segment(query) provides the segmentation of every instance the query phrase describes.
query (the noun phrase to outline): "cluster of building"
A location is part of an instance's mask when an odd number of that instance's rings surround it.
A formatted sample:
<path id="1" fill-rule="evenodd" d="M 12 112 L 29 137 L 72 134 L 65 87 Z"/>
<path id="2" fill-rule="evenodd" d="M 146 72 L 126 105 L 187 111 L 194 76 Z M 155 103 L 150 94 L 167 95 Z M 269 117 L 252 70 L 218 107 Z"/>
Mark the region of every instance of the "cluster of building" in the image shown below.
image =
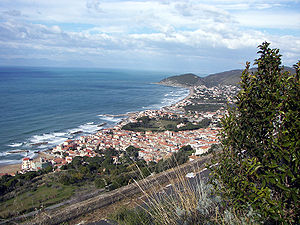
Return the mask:
<path id="1" fill-rule="evenodd" d="M 214 101 L 212 102 L 225 101 L 226 101 L 226 103 L 230 104 L 234 103 L 235 99 L 235 97 L 240 90 L 240 88 L 234 85 L 220 85 L 211 87 L 207 87 L 203 85 L 195 87 L 194 86 L 194 91 L 192 96 L 190 98 L 191 101 L 194 102 L 193 100 L 196 99 L 202 103 Z"/>
<path id="2" fill-rule="evenodd" d="M 219 105 L 233 104 L 235 101 L 235 97 L 240 90 L 240 88 L 234 85 L 221 85 L 210 87 L 208 87 L 204 85 L 200 85 L 200 86 L 191 87 L 191 93 L 189 97 L 171 106 L 171 107 L 168 108 L 174 110 L 179 110 L 184 111 L 184 107 L 189 105 L 206 104 L 221 104 Z"/>
<path id="3" fill-rule="evenodd" d="M 113 148 L 119 151 L 125 151 L 127 147 L 132 146 L 140 149 L 139 154 L 139 158 L 143 159 L 148 162 L 153 161 L 157 162 L 162 159 L 166 158 L 178 151 L 181 147 L 189 145 L 195 150 L 194 155 L 190 157 L 191 160 L 200 155 L 207 152 L 213 144 L 219 144 L 217 136 L 219 128 L 215 126 L 226 111 L 222 108 L 214 112 L 195 112 L 191 114 L 184 113 L 183 107 L 190 104 L 197 104 L 200 102 L 217 102 L 225 101 L 230 103 L 234 103 L 234 97 L 239 90 L 237 86 L 225 85 L 221 86 L 208 88 L 204 86 L 193 87 L 189 97 L 169 107 L 166 107 L 160 110 L 148 110 L 141 112 L 134 113 L 112 128 L 104 129 L 90 136 L 83 136 L 76 140 L 67 140 L 61 144 L 52 149 L 50 154 L 54 157 L 50 162 L 43 159 L 39 162 L 35 162 L 28 158 L 23 158 L 22 171 L 28 171 L 41 169 L 49 165 L 55 166 L 58 168 L 72 161 L 74 157 L 79 156 L 95 157 L 102 151 L 109 148 Z M 122 128 L 125 124 L 138 122 L 138 118 L 144 117 L 146 116 L 152 119 L 167 118 L 171 119 L 182 118 L 186 118 L 191 122 L 196 123 L 208 117 L 212 122 L 209 127 L 200 129 L 174 132 L 173 131 L 155 132 L 148 131 L 144 132 L 139 132 L 124 130 Z"/>
<path id="4" fill-rule="evenodd" d="M 217 128 L 210 128 L 187 131 L 171 132 L 173 131 L 157 132 L 146 131 L 145 133 L 141 132 L 136 132 L 113 128 L 114 129 L 104 129 L 91 136 L 83 136 L 78 140 L 69 140 L 58 146 L 53 149 L 51 152 L 65 158 L 68 163 L 76 156 L 84 156 L 93 157 L 97 155 L 96 150 L 104 150 L 109 148 L 113 148 L 119 151 L 125 151 L 127 147 L 132 146 L 141 149 L 139 152 L 139 158 L 141 158 L 148 162 L 153 161 L 157 162 L 162 159 L 169 156 L 173 153 L 178 151 L 182 146 L 191 145 L 196 151 L 195 155 L 200 155 L 208 151 L 211 145 L 218 143 L 217 135 L 218 131 Z"/>
<path id="5" fill-rule="evenodd" d="M 219 128 L 213 126 L 203 129 L 192 130 L 173 132 L 174 131 L 155 132 L 149 131 L 143 132 L 139 132 L 124 130 L 122 128 L 127 122 L 138 122 L 138 118 L 146 116 L 152 119 L 167 118 L 171 119 L 182 118 L 187 118 L 189 121 L 194 122 L 200 121 L 204 118 L 208 118 L 218 120 L 223 112 L 219 111 L 213 112 L 209 112 L 193 115 L 177 114 L 163 110 L 145 110 L 147 111 L 138 112 L 125 119 L 113 128 L 104 129 L 90 136 L 82 136 L 77 140 L 67 140 L 61 144 L 52 149 L 52 154 L 57 158 L 64 158 L 64 163 L 68 163 L 72 161 L 74 157 L 79 156 L 96 157 L 94 156 L 100 155 L 96 152 L 101 152 L 109 148 L 113 148 L 119 151 L 125 151 L 130 145 L 140 149 L 139 154 L 139 158 L 143 159 L 147 162 L 153 161 L 157 162 L 162 159 L 166 158 L 184 146 L 189 145 L 195 150 L 194 156 L 198 156 L 206 152 L 210 149 L 211 145 L 219 143 L 217 136 Z M 52 165 L 56 165 L 58 168 L 64 164 L 60 161 L 58 165 L 55 161 Z"/>

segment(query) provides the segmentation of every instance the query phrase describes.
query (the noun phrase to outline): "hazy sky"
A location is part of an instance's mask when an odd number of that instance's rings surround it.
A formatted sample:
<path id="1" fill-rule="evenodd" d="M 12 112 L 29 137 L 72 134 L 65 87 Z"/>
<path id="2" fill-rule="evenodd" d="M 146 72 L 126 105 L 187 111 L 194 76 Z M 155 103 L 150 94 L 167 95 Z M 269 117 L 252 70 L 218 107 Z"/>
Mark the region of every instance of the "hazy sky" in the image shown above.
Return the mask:
<path id="1" fill-rule="evenodd" d="M 163 70 L 204 74 L 239 68 L 243 68 L 246 61 L 252 61 L 256 58 L 257 46 L 264 41 L 271 42 L 273 48 L 280 48 L 284 65 L 292 65 L 300 59 L 300 1 L 278 0 L 252 0 L 246 1 L 228 0 L 101 0 L 0 0 L 0 65 L 59 66 L 70 66 L 110 68 L 124 68 L 152 70 Z"/>

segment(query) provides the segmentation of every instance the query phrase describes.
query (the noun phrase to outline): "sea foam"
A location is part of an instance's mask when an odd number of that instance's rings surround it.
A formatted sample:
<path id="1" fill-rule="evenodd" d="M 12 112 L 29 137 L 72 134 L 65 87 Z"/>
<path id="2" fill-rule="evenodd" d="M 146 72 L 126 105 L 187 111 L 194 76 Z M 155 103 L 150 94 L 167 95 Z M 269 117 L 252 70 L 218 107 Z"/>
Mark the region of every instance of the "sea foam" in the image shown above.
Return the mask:
<path id="1" fill-rule="evenodd" d="M 13 143 L 6 146 L 13 147 L 19 147 L 23 145 L 23 143 Z"/>
<path id="2" fill-rule="evenodd" d="M 61 137 L 67 138 L 66 137 L 67 133 L 63 132 L 54 132 L 52 133 L 47 133 L 40 135 L 36 135 L 32 136 L 29 140 L 31 145 L 32 144 L 36 144 L 44 142 L 50 142 L 50 143 L 57 139 L 61 139 Z"/>
<path id="3" fill-rule="evenodd" d="M 177 88 L 177 90 L 173 91 L 168 92 L 170 93 L 165 94 L 163 98 L 162 98 L 160 103 L 147 106 L 141 107 L 145 110 L 150 109 L 160 109 L 163 107 L 172 105 L 182 100 L 188 96 L 190 90 L 182 88 Z"/>
<path id="4" fill-rule="evenodd" d="M 99 114 L 101 115 L 97 115 L 101 118 L 99 119 L 110 122 L 117 123 L 121 121 L 123 119 L 119 117 L 115 117 L 106 115 Z"/>

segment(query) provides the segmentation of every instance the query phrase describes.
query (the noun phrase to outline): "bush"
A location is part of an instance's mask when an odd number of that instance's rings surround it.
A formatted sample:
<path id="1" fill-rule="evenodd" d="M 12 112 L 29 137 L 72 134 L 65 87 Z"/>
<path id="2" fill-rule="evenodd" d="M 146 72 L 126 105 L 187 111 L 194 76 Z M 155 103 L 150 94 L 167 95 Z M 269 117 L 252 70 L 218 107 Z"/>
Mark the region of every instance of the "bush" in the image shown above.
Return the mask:
<path id="1" fill-rule="evenodd" d="M 99 188 L 104 188 L 106 185 L 105 179 L 101 178 L 96 178 L 94 182 L 96 187 Z"/>
<path id="2" fill-rule="evenodd" d="M 153 224 L 152 220 L 148 214 L 144 211 L 140 209 L 132 209 L 132 210 L 124 208 L 121 208 L 115 213 L 110 216 L 110 218 L 118 223 L 118 224 L 123 225 L 141 225 L 139 224 L 147 225 L 151 225 Z"/>
<path id="3" fill-rule="evenodd" d="M 145 197 L 145 199 L 140 207 L 144 211 L 142 215 L 147 215 L 144 217 L 139 217 L 140 213 L 136 210 L 123 210 L 114 217 L 119 224 L 136 224 L 135 221 L 138 221 L 138 224 L 157 224 L 176 225 L 183 224 L 187 225 L 206 224 L 220 224 L 224 225 L 241 224 L 255 224 L 254 218 L 255 214 L 251 209 L 246 213 L 238 213 L 230 208 L 222 207 L 221 203 L 222 199 L 214 194 L 212 185 L 205 183 L 199 174 L 193 178 L 187 178 L 186 174 L 192 171 L 176 167 L 174 171 L 175 178 L 168 177 L 168 182 L 170 185 L 166 187 L 158 183 L 144 180 L 138 184 Z M 195 174 L 204 168 L 194 168 Z M 124 221 L 124 218 L 130 218 L 130 220 L 126 220 L 126 223 L 122 223 L 119 221 Z"/>
<path id="4" fill-rule="evenodd" d="M 213 169 L 213 181 L 219 193 L 237 210 L 247 209 L 251 207 L 257 211 L 265 222 L 272 223 L 295 223 L 299 220 L 300 172 L 299 161 L 300 155 L 299 142 L 300 132 L 299 125 L 300 99 L 299 70 L 300 62 L 295 66 L 296 74 L 286 73 L 281 65 L 281 56 L 278 49 L 269 49 L 269 43 L 265 42 L 259 48 L 260 57 L 254 62 L 258 67 L 256 72 L 252 73 L 249 72 L 250 63 L 248 63 L 242 75 L 241 90 L 237 97 L 236 106 L 228 110 L 228 114 L 222 121 L 221 141 L 224 149 L 222 154 L 217 155 L 213 164 L 218 163 Z"/>

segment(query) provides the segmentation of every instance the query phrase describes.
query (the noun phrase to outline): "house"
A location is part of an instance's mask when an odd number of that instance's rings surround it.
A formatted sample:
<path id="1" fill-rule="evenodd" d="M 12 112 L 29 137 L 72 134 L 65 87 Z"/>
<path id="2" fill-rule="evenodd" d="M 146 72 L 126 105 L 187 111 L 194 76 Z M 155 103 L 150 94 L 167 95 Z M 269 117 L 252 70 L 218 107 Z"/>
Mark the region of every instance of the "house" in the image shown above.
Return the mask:
<path id="1" fill-rule="evenodd" d="M 66 163 L 71 163 L 73 159 L 71 156 L 68 156 L 64 159 L 68 162 Z"/>
<path id="2" fill-rule="evenodd" d="M 195 155 L 191 155 L 190 157 L 189 155 L 189 161 L 193 161 L 197 159 L 198 158 L 200 158 Z"/>
<path id="3" fill-rule="evenodd" d="M 32 159 L 31 159 L 28 157 L 24 158 L 22 160 L 22 170 L 31 170 L 32 166 Z"/>
<path id="4" fill-rule="evenodd" d="M 65 159 L 61 158 L 56 158 L 52 160 L 52 164 L 58 167 L 59 168 L 60 168 L 64 165 L 68 163 L 67 162 Z"/>
<path id="5" fill-rule="evenodd" d="M 35 162 L 31 159 L 27 157 L 22 159 L 22 170 L 27 171 L 37 171 L 45 168 L 52 165 L 51 164 L 50 162 L 49 162 L 45 159 L 41 157 L 40 160 Z"/>
<path id="6" fill-rule="evenodd" d="M 210 148 L 210 146 L 205 145 L 207 146 L 202 146 L 196 149 L 195 155 L 197 155 L 195 156 L 201 155 L 207 152 Z"/>
<path id="7" fill-rule="evenodd" d="M 69 139 L 63 142 L 65 143 L 62 143 L 66 146 L 70 145 L 73 141 L 74 140 Z"/>

